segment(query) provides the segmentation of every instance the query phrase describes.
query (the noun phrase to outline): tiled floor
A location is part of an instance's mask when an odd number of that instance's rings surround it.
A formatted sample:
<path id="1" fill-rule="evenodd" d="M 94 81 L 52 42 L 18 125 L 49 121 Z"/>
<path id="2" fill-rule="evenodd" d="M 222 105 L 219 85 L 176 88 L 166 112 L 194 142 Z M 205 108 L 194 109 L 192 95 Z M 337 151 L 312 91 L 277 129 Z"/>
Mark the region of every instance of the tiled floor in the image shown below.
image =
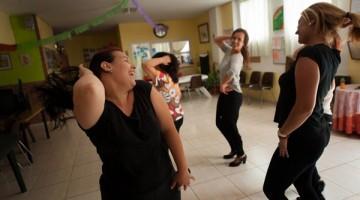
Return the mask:
<path id="1" fill-rule="evenodd" d="M 276 126 L 272 121 L 274 110 L 274 104 L 265 104 L 261 107 L 258 103 L 244 104 L 241 109 L 238 126 L 244 142 L 244 147 L 248 156 L 247 164 L 234 168 L 227 167 L 228 162 L 220 157 L 229 151 L 227 143 L 215 126 L 215 117 L 216 97 L 209 99 L 194 94 L 190 97 L 185 97 L 183 103 L 186 114 L 184 124 L 181 130 L 181 135 L 186 153 L 192 172 L 196 179 L 188 190 L 182 193 L 182 200 L 209 200 L 213 199 L 256 200 L 266 199 L 262 191 L 262 186 L 267 167 L 271 156 L 277 144 Z M 74 120 L 70 120 L 63 129 L 51 132 L 51 140 L 46 140 L 41 126 L 33 126 L 38 142 L 31 144 L 35 163 L 28 167 L 21 153 L 17 155 L 24 167 L 22 171 L 29 189 L 28 193 L 20 194 L 15 179 L 9 168 L 6 160 L 0 161 L 0 199 L 9 200 L 95 200 L 100 199 L 98 180 L 101 172 L 101 162 L 89 140 L 79 128 Z M 348 137 L 343 134 L 333 133 L 330 144 L 318 164 L 321 175 L 326 182 L 326 186 L 324 194 L 328 200 L 360 200 L 360 136 L 354 136 Z M 293 186 L 287 192 L 288 199 L 295 199 L 297 195 Z"/>

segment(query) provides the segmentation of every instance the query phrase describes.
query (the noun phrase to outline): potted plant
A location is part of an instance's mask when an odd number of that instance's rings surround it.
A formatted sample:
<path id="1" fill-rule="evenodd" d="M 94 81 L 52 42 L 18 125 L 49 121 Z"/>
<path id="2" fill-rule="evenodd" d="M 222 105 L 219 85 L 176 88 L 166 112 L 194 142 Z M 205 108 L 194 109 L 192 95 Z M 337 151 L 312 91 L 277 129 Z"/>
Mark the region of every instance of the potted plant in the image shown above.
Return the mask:
<path id="1" fill-rule="evenodd" d="M 219 91 L 219 77 L 218 72 L 214 70 L 213 72 L 212 70 L 212 72 L 208 74 L 208 78 L 205 82 L 204 84 L 208 91 L 209 91 L 213 94 L 217 94 Z"/>

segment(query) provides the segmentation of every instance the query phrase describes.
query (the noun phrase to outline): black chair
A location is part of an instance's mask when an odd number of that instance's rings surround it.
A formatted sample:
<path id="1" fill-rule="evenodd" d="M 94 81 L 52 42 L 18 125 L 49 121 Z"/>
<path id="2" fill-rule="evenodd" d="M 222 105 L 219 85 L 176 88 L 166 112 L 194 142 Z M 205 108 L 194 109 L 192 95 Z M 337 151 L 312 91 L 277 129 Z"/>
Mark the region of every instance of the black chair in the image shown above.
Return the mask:
<path id="1" fill-rule="evenodd" d="M 253 71 L 250 76 L 250 79 L 248 84 L 244 84 L 243 86 L 244 88 L 248 88 L 260 86 L 261 76 L 261 72 L 259 71 Z"/>
<path id="2" fill-rule="evenodd" d="M 243 87 L 246 83 L 246 72 L 242 71 L 240 73 L 240 86 Z"/>
<path id="3" fill-rule="evenodd" d="M 241 85 L 242 88 L 249 89 L 253 87 L 255 87 L 260 86 L 261 76 L 261 72 L 259 71 L 252 71 L 252 74 L 251 72 L 249 83 L 245 83 Z M 247 97 L 248 101 L 249 104 L 250 102 L 250 97 Z M 246 101 L 246 96 L 244 96 L 244 101 Z M 240 80 L 241 82 L 241 77 Z"/>
<path id="4" fill-rule="evenodd" d="M 16 124 L 16 126 L 14 126 L 12 130 L 7 133 L 0 134 L 0 159 L 2 159 L 6 156 L 8 159 L 10 163 L 11 167 L 21 191 L 23 193 L 27 191 L 26 185 L 25 184 L 18 164 L 16 158 L 15 154 L 15 150 L 17 147 L 18 137 L 17 133 L 13 133 L 19 128 Z"/>
<path id="5" fill-rule="evenodd" d="M 19 111 L 18 106 L 18 99 L 16 95 L 14 93 L 12 89 L 1 89 L 0 92 L 0 118 L 7 118 L 12 115 L 16 115 Z"/>
<path id="6" fill-rule="evenodd" d="M 271 91 L 273 87 L 274 77 L 274 73 L 272 72 L 265 72 L 262 78 L 261 85 L 256 85 L 252 87 L 250 87 L 250 89 L 260 91 L 261 93 L 261 97 L 260 97 L 262 105 L 263 103 L 263 91 L 267 90 Z M 275 101 L 275 97 L 273 93 L 272 94 L 272 95 L 274 98 Z"/>

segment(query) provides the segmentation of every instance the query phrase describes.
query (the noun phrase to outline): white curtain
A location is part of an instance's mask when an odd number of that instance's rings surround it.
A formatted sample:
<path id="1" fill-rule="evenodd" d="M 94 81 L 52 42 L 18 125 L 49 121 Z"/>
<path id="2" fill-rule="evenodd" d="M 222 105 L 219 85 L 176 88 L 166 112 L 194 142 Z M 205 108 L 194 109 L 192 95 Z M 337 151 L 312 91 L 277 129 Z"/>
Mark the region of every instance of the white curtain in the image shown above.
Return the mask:
<path id="1" fill-rule="evenodd" d="M 250 0 L 244 1 L 238 0 L 239 2 L 240 23 L 242 28 L 246 29 L 249 35 L 250 41 L 249 39 L 250 55 L 253 56 L 268 56 L 270 53 L 270 47 L 269 43 L 270 43 L 269 13 L 268 0 Z"/>
<path id="2" fill-rule="evenodd" d="M 298 42 L 298 38 L 296 34 L 295 33 L 297 29 L 298 21 L 300 17 L 302 11 L 311 5 L 318 2 L 326 2 L 331 3 L 331 0 L 306 0 L 296 1 L 296 5 L 295 6 L 294 0 L 284 0 L 284 19 L 285 41 L 285 46 L 286 54 L 288 55 L 292 55 L 293 53 L 300 45 Z"/>

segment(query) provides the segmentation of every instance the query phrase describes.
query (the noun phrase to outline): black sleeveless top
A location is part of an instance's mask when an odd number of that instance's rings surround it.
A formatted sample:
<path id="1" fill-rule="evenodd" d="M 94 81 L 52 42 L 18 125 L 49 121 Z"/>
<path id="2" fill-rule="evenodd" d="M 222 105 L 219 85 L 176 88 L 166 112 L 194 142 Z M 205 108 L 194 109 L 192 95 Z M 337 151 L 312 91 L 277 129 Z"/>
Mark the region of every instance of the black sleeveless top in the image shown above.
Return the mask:
<path id="1" fill-rule="evenodd" d="M 100 157 L 103 163 L 100 184 L 116 188 L 118 194 L 136 194 L 136 195 L 148 193 L 154 190 L 166 181 L 168 181 L 174 171 L 168 152 L 161 133 L 159 120 L 157 118 L 153 107 L 151 101 L 150 95 L 152 87 L 149 83 L 142 81 L 136 81 L 136 85 L 133 89 L 134 93 L 134 106 L 130 117 L 126 116 L 116 105 L 109 101 L 105 101 L 105 105 L 104 110 L 101 116 L 94 126 L 85 131 L 87 135 L 95 146 Z"/>
<path id="2" fill-rule="evenodd" d="M 280 91 L 279 97 L 276 108 L 275 114 L 274 121 L 278 123 L 278 128 L 282 127 L 295 103 L 296 98 L 295 75 L 295 67 L 297 62 L 299 58 L 303 57 L 307 57 L 311 59 L 316 62 L 319 67 L 320 75 L 320 79 L 318 87 L 315 105 L 314 109 L 310 117 L 306 120 L 302 126 L 308 125 L 313 126 L 319 126 L 323 115 L 323 109 L 322 105 L 324 98 L 329 90 L 341 60 L 339 51 L 331 48 L 323 44 L 316 44 L 318 45 L 308 46 L 304 47 L 298 54 L 295 62 L 291 66 L 289 70 L 281 75 L 279 79 Z"/>

